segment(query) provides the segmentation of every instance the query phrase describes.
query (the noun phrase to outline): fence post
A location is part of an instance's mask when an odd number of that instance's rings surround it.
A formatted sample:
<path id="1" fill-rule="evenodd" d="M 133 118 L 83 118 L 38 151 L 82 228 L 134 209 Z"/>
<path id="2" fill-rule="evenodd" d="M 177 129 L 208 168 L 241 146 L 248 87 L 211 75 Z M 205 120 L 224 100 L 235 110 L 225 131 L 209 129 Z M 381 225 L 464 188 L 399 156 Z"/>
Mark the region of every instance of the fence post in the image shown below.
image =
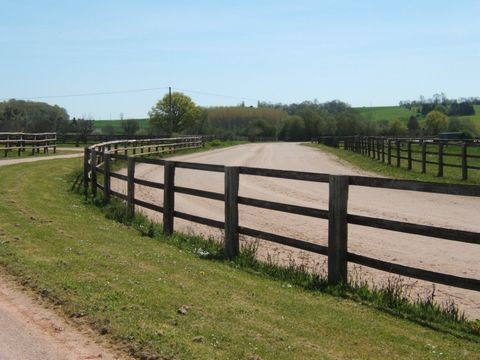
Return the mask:
<path id="1" fill-rule="evenodd" d="M 407 143 L 408 165 L 408 170 L 412 170 L 412 152 L 411 141 L 408 141 Z"/>
<path id="2" fill-rule="evenodd" d="M 163 233 L 168 236 L 172 234 L 174 230 L 174 222 L 175 194 L 174 190 L 175 178 L 175 163 L 171 161 L 166 161 L 164 165 L 164 195 L 163 206 L 164 210 L 163 213 Z"/>
<path id="3" fill-rule="evenodd" d="M 444 144 L 440 142 L 438 145 L 438 172 L 437 176 L 439 177 L 443 177 L 443 150 Z"/>
<path id="4" fill-rule="evenodd" d="M 381 158 L 381 147 L 380 138 L 378 137 L 376 138 L 377 144 L 377 160 L 380 160 Z"/>
<path id="5" fill-rule="evenodd" d="M 423 140 L 422 139 L 421 148 L 421 154 L 422 160 L 421 167 L 422 167 L 421 171 L 422 173 L 426 173 L 426 161 L 427 153 L 426 155 L 427 146 L 426 142 Z"/>
<path id="6" fill-rule="evenodd" d="M 225 167 L 225 236 L 224 249 L 226 257 L 230 259 L 236 257 L 239 253 L 238 215 L 238 202 L 239 180 L 239 167 Z"/>
<path id="7" fill-rule="evenodd" d="M 387 142 L 387 161 L 388 165 L 391 165 L 391 139 L 388 139 Z"/>
<path id="8" fill-rule="evenodd" d="M 111 179 L 110 175 L 110 171 L 111 157 L 109 152 L 105 152 L 103 157 L 104 165 L 104 201 L 109 203 L 110 199 Z"/>
<path id="9" fill-rule="evenodd" d="M 84 148 L 84 167 L 83 171 L 84 185 L 84 190 L 85 196 L 88 192 L 89 178 L 89 165 L 90 155 L 88 147 Z"/>
<path id="10" fill-rule="evenodd" d="M 401 151 L 400 145 L 400 141 L 398 140 L 396 140 L 396 166 L 399 167 L 400 167 L 401 163 L 401 157 L 400 159 L 401 154 L 400 149 Z"/>
<path id="11" fill-rule="evenodd" d="M 467 180 L 468 176 L 467 154 L 467 143 L 463 143 L 461 147 L 461 158 L 462 164 L 461 162 L 462 170 L 462 178 L 463 180 Z"/>
<path id="12" fill-rule="evenodd" d="M 135 158 L 133 157 L 128 157 L 127 168 L 127 213 L 129 217 L 133 217 L 135 212 L 135 203 L 134 205 L 135 197 L 135 185 L 134 181 L 135 175 Z"/>
<path id="13" fill-rule="evenodd" d="M 90 158 L 91 184 L 91 190 L 93 197 L 95 197 L 97 193 L 97 184 L 96 165 L 96 159 L 97 157 L 95 148 L 92 148 L 90 152 Z"/>
<path id="14" fill-rule="evenodd" d="M 385 163 L 385 140 L 382 136 L 381 147 L 381 159 L 382 163 Z"/>
<path id="15" fill-rule="evenodd" d="M 347 266 L 348 232 L 347 214 L 348 198 L 349 177 L 340 175 L 330 175 L 329 180 L 329 214 L 328 237 L 328 282 L 331 284 L 346 283 L 348 279 Z"/>

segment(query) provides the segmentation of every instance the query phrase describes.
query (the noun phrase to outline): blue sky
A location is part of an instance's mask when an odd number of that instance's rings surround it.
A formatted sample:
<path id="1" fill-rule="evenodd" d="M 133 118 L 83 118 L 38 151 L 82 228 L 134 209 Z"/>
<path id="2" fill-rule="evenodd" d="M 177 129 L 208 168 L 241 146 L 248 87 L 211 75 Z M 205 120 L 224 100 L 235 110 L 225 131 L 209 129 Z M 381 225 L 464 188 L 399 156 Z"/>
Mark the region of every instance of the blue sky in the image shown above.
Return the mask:
<path id="1" fill-rule="evenodd" d="M 197 104 L 205 106 L 238 104 L 244 99 L 247 105 L 256 104 L 256 100 L 287 103 L 316 99 L 321 102 L 336 99 L 344 100 L 354 106 L 395 105 L 400 101 L 444 92 L 450 97 L 479 96 L 480 72 L 480 2 L 466 0 L 338 1 L 266 1 L 106 1 L 0 0 L 0 99 L 21 98 L 152 88 L 162 89 L 134 93 L 37 99 L 64 106 L 71 116 L 90 116 L 94 118 L 118 118 L 121 112 L 126 117 L 144 117 L 170 85 L 174 90 L 183 89 Z M 208 94 L 228 95 L 233 97 L 216 96 Z"/>

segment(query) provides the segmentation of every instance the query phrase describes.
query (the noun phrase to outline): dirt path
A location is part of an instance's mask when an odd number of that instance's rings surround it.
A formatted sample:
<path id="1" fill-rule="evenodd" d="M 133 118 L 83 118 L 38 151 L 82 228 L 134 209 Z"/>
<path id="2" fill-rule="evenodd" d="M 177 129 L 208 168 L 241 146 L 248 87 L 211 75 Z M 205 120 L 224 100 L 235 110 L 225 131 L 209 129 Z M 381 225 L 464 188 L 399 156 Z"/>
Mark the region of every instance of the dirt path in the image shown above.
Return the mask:
<path id="1" fill-rule="evenodd" d="M 0 275 L 0 360 L 16 360 L 20 359 L 31 360 L 115 359 L 123 358 L 93 341 L 93 335 L 84 333 L 68 324 L 58 315 L 53 310 L 47 309 L 35 301 L 12 281 L 8 280 L 4 275 Z"/>
<path id="2" fill-rule="evenodd" d="M 75 153 L 71 154 L 60 155 L 42 156 L 34 157 L 34 156 L 26 158 L 18 158 L 0 159 L 0 166 L 12 165 L 15 164 L 33 162 L 47 160 L 62 159 L 82 157 L 84 153 L 77 152 L 76 150 L 68 149 L 68 151 L 74 152 L 75 150 Z"/>
<path id="3" fill-rule="evenodd" d="M 480 246 L 472 245 L 351 225 L 349 229 L 349 251 L 401 264 L 468 277 L 478 278 L 480 273 Z M 474 198 L 383 189 L 351 187 L 349 199 L 349 213 L 480 232 L 478 217 L 480 213 L 480 199 Z M 298 144 L 286 143 L 248 144 L 235 147 L 177 157 L 172 159 L 202 163 L 247 166 L 338 174 L 370 175 L 354 169 L 330 155 Z M 328 184 L 322 184 L 242 175 L 240 181 L 240 195 L 323 209 L 328 207 Z M 240 206 L 240 224 L 246 226 L 321 244 L 327 244 L 327 221 L 244 206 Z M 259 257 L 271 258 L 282 263 L 294 261 L 324 272 L 327 258 L 261 240 L 259 244 Z M 183 169 L 177 169 L 175 185 L 219 192 L 223 192 L 223 174 Z M 223 203 L 176 193 L 176 210 L 223 221 L 224 212 Z M 436 285 L 436 300 L 442 302 L 452 298 L 471 318 L 480 318 L 480 293 Z M 207 236 L 220 237 L 222 232 L 176 218 L 174 227 L 179 231 L 201 233 Z M 163 167 L 143 164 L 137 168 L 136 177 L 163 182 Z M 349 272 L 379 283 L 390 277 L 387 273 L 351 266 Z M 139 198 L 162 205 L 162 191 L 138 186 L 136 191 Z M 414 297 L 417 293 L 423 296 L 432 291 L 432 283 L 409 280 L 406 286 Z M 116 180 L 112 187 L 125 192 L 125 184 Z M 161 215 L 145 209 L 146 214 L 161 222 Z"/>

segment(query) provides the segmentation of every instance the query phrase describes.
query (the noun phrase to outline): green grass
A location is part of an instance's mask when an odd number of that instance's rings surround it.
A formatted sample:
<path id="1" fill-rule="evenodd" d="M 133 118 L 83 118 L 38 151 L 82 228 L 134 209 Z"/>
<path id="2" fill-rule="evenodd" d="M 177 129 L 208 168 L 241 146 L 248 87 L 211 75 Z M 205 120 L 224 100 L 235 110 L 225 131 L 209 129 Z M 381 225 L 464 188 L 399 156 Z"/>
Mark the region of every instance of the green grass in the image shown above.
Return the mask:
<path id="1" fill-rule="evenodd" d="M 385 163 L 360 154 L 319 144 L 305 144 L 305 145 L 316 148 L 334 155 L 360 169 L 388 177 L 424 181 L 444 183 L 469 184 L 480 184 L 480 170 L 469 169 L 467 181 L 461 180 L 461 169 L 452 167 L 444 167 L 444 177 L 437 177 L 438 165 L 427 164 L 427 170 L 426 174 L 421 173 L 421 163 L 417 162 L 412 162 L 412 170 L 407 170 L 407 160 L 401 159 L 400 168 L 396 167 L 396 158 L 392 158 L 392 165 L 388 165 L 385 158 Z M 444 156 L 444 163 L 460 164 L 460 157 Z M 454 146 L 444 147 L 444 152 L 453 154 L 460 153 L 460 148 Z M 468 154 L 476 155 L 480 155 L 480 148 L 468 148 Z M 480 166 L 480 159 L 469 159 L 470 165 Z M 438 161 L 437 155 L 427 155 L 427 161 Z M 435 146 L 428 146 L 427 151 L 435 152 Z M 421 159 L 421 154 L 415 153 L 412 158 L 417 159 Z M 412 151 L 420 151 L 419 146 L 412 146 Z M 402 152 L 401 156 L 406 156 L 406 152 Z M 392 155 L 396 154 L 392 149 Z"/>
<path id="2" fill-rule="evenodd" d="M 70 174 L 81 166 L 81 159 L 69 159 L 1 167 L 2 186 L 0 193 L 0 264 L 26 284 L 59 305 L 66 316 L 87 324 L 138 356 L 160 355 L 166 358 L 229 359 L 247 359 L 257 355 L 264 359 L 339 359 L 367 358 L 380 359 L 476 358 L 480 351 L 479 338 L 469 339 L 430 329 L 353 301 L 303 289 L 288 282 L 270 280 L 254 270 L 245 271 L 240 263 L 201 259 L 207 254 L 216 252 L 215 244 L 204 246 L 205 240 L 177 235 L 171 238 L 142 236 L 139 231 L 105 218 L 103 209 L 92 205 L 82 197 L 69 191 L 71 180 Z M 184 316 L 178 312 L 182 306 L 188 311 Z"/>
<path id="3" fill-rule="evenodd" d="M 480 124 L 480 105 L 474 105 L 475 113 L 475 115 L 471 116 L 467 116 L 464 118 L 469 118 L 473 120 L 476 124 Z"/>
<path id="4" fill-rule="evenodd" d="M 113 120 L 95 120 L 93 125 L 94 131 L 95 129 L 99 129 L 101 130 L 107 126 L 112 125 L 115 130 L 115 134 L 124 134 L 124 130 L 121 126 L 121 121 L 123 121 L 119 119 L 115 119 Z M 138 121 L 139 125 L 139 129 L 149 130 L 147 129 L 149 129 L 148 120 L 149 119 L 134 119 Z"/>
<path id="5" fill-rule="evenodd" d="M 374 121 L 380 121 L 385 120 L 389 121 L 395 119 L 400 119 L 406 121 L 412 115 L 417 115 L 416 110 L 414 109 L 410 110 L 406 108 L 398 106 L 382 106 L 378 107 L 360 107 L 354 108 L 366 119 Z M 480 105 L 474 105 L 475 111 L 475 115 L 471 116 L 465 116 L 460 118 L 471 118 L 476 124 L 480 124 Z"/>
<path id="6" fill-rule="evenodd" d="M 362 107 L 354 108 L 357 110 L 368 120 L 376 121 L 398 119 L 406 120 L 412 115 L 416 115 L 415 111 L 411 111 L 406 108 L 398 106 L 385 106 L 381 107 Z"/>

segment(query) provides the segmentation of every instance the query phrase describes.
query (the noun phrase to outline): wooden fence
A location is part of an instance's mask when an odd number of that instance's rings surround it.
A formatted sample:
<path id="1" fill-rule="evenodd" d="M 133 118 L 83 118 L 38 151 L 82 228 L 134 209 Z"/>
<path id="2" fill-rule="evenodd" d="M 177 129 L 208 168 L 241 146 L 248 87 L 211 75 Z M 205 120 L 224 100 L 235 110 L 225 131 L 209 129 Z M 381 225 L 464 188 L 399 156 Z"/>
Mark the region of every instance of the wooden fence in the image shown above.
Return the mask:
<path id="1" fill-rule="evenodd" d="M 461 172 L 461 178 L 464 180 L 468 179 L 469 170 L 480 170 L 480 140 L 448 140 L 432 138 L 395 138 L 363 136 L 348 136 L 346 137 L 321 137 L 315 140 L 323 144 L 343 149 L 361 154 L 391 165 L 394 163 L 397 167 L 401 167 L 401 160 L 405 160 L 407 169 L 412 171 L 412 164 L 416 162 L 421 164 L 421 173 L 427 173 L 427 167 L 432 165 L 436 167 L 436 174 L 440 177 L 444 176 L 444 167 L 458 168 Z M 444 160 L 455 158 L 460 159 L 459 164 L 454 164 Z M 453 147 L 457 147 L 460 149 L 459 153 L 452 153 L 447 150 Z M 477 159 L 478 166 L 471 164 L 471 159 Z M 436 159 L 432 159 L 427 156 L 435 156 Z M 420 150 L 414 150 L 415 145 Z M 474 149 L 476 153 L 472 153 Z"/>
<path id="2" fill-rule="evenodd" d="M 4 132 L 0 132 L 0 151 L 3 151 L 5 158 L 9 152 L 16 152 L 18 156 L 27 151 L 27 150 L 31 150 L 31 154 L 39 153 L 42 149 L 44 153 L 48 153 L 51 148 L 55 154 L 56 150 L 56 144 L 57 138 L 56 133 L 33 133 L 11 132 L 12 133 Z"/>
<path id="3" fill-rule="evenodd" d="M 90 184 L 92 193 L 96 194 L 97 188 L 102 189 L 106 202 L 113 196 L 126 202 L 127 210 L 130 215 L 134 214 L 136 206 L 163 213 L 163 232 L 169 236 L 174 230 L 174 217 L 224 230 L 224 249 L 227 257 L 232 258 L 239 254 L 239 235 L 244 235 L 328 256 L 328 281 L 333 284 L 347 281 L 347 263 L 351 262 L 372 268 L 418 279 L 471 290 L 480 291 L 480 279 L 468 278 L 406 266 L 348 252 L 348 223 L 409 234 L 421 235 L 446 240 L 480 245 L 480 233 L 430 226 L 398 221 L 348 214 L 348 195 L 350 186 L 382 188 L 475 197 L 480 197 L 480 185 L 454 185 L 358 176 L 343 176 L 315 173 L 244 167 L 233 167 L 127 156 L 111 150 L 103 152 L 103 167 L 88 163 L 89 153 L 85 153 L 86 165 L 85 174 L 99 172 L 103 174 L 103 183 L 98 183 L 96 177 L 85 178 L 86 187 Z M 320 209 L 239 196 L 240 179 L 242 175 L 288 179 L 329 184 L 329 209 Z M 313 243 L 256 229 L 249 228 L 239 224 L 239 204 L 321 219 L 328 220 L 328 246 Z M 224 202 L 225 216 L 223 222 L 175 210 L 175 192 Z M 225 181 L 224 193 L 175 186 L 175 172 L 177 168 L 223 173 Z M 135 166 L 140 163 L 152 164 L 164 167 L 164 183 L 155 182 L 135 177 Z M 163 207 L 136 198 L 135 192 L 136 185 L 163 190 Z M 113 159 L 127 160 L 127 175 L 113 172 L 110 165 Z M 111 189 L 111 177 L 127 182 L 127 193 L 124 194 Z"/>
<path id="4" fill-rule="evenodd" d="M 125 156 L 145 156 L 157 154 L 169 154 L 179 150 L 198 148 L 204 146 L 205 138 L 201 136 L 193 136 L 189 137 L 167 138 L 132 140 L 120 140 L 101 143 L 85 148 L 84 157 L 84 183 L 87 189 L 89 178 L 92 185 L 96 183 L 97 171 L 104 161 L 108 161 L 107 166 L 110 164 L 110 157 L 104 155 L 109 154 L 117 155 L 121 153 Z M 92 194 L 96 196 L 96 186 L 92 186 Z"/>
<path id="5" fill-rule="evenodd" d="M 65 133 L 63 134 L 58 134 L 58 143 L 67 144 L 71 144 L 78 147 L 82 144 L 88 144 L 104 142 L 120 141 L 139 140 L 151 140 L 153 135 L 136 135 L 132 136 L 124 134 L 114 134 L 110 135 L 104 134 L 92 134 L 84 135 L 76 133 Z M 215 135 L 184 135 L 187 137 L 201 136 L 205 141 L 209 141 L 215 139 Z M 165 136 L 161 138 L 168 138 Z"/>

